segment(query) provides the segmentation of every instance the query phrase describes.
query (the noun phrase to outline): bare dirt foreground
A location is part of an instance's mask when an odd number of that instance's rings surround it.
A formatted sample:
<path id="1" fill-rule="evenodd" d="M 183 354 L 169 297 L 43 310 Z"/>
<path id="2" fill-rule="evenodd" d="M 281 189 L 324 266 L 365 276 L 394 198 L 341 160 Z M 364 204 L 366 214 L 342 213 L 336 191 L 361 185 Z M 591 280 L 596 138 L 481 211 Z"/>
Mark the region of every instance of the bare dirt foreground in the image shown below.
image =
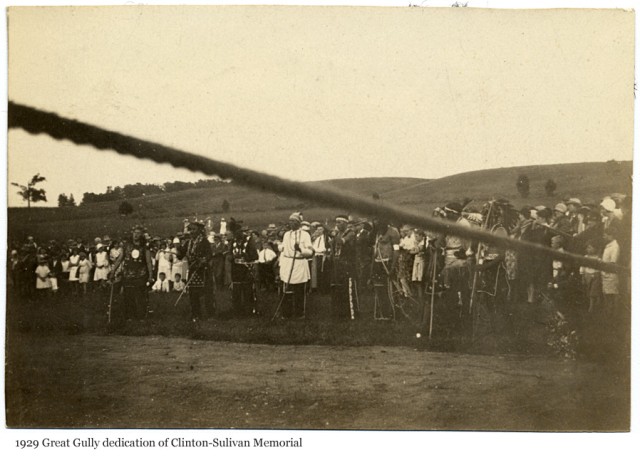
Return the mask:
<path id="1" fill-rule="evenodd" d="M 215 342 L 156 336 L 136 337 L 91 335 L 19 336 L 13 337 L 19 345 L 7 358 L 7 425 L 14 427 L 156 427 L 160 428 L 197 427 L 352 429 L 407 429 L 430 430 L 446 429 L 523 430 L 627 430 L 629 425 L 629 392 L 624 373 L 615 373 L 600 364 L 563 360 L 546 356 L 496 355 L 489 356 L 421 351 L 405 347 L 358 347 L 263 345 Z"/>

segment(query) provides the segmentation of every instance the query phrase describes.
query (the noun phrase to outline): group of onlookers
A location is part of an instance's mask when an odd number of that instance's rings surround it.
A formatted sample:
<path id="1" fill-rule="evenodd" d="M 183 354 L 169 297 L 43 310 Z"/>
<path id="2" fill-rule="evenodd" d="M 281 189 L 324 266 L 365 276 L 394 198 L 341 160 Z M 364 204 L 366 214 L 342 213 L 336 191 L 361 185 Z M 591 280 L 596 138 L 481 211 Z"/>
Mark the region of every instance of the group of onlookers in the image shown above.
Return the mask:
<path id="1" fill-rule="evenodd" d="M 224 221 L 219 232 L 205 232 L 211 250 L 210 271 L 215 286 L 220 290 L 232 285 L 240 262 L 246 269 L 247 281 L 258 291 L 275 291 L 280 283 L 291 284 L 286 272 L 281 270 L 285 237 L 292 227 L 309 235 L 310 249 L 302 258 L 308 265 L 308 277 L 303 284 L 305 292 L 333 293 L 334 288 L 347 284 L 351 317 L 359 308 L 358 292 L 368 285 L 387 286 L 390 280 L 397 282 L 405 296 L 423 296 L 425 292 L 449 290 L 458 306 L 468 305 L 474 295 L 484 295 L 495 305 L 521 302 L 535 303 L 546 297 L 559 302 L 581 303 L 587 311 L 618 309 L 621 295 L 629 292 L 630 284 L 627 277 L 551 259 L 541 253 L 506 251 L 451 235 L 441 235 L 412 227 L 343 215 L 330 224 L 317 221 L 309 222 L 296 212 L 295 219 L 278 226 L 273 223 L 262 229 L 253 229 L 232 220 L 228 227 Z M 592 204 L 583 204 L 579 198 L 566 198 L 551 209 L 544 206 L 515 208 L 504 199 L 481 204 L 450 202 L 433 214 L 464 226 L 480 226 L 494 233 L 625 266 L 630 266 L 631 232 L 631 197 L 614 194 Z M 8 262 L 9 283 L 23 296 L 29 298 L 49 292 L 65 295 L 79 295 L 108 286 L 109 281 L 120 276 L 112 271 L 123 250 L 123 241 L 99 236 L 89 244 L 80 238 L 59 242 L 38 243 L 30 236 L 23 244 L 11 246 Z M 181 249 L 188 237 L 186 230 L 164 238 L 145 235 L 145 243 L 151 254 L 154 281 L 148 285 L 149 290 L 162 293 L 183 290 L 189 286 L 189 261 Z M 244 249 L 252 247 L 252 257 L 239 257 L 239 243 Z M 394 306 L 388 304 L 387 315 Z"/>

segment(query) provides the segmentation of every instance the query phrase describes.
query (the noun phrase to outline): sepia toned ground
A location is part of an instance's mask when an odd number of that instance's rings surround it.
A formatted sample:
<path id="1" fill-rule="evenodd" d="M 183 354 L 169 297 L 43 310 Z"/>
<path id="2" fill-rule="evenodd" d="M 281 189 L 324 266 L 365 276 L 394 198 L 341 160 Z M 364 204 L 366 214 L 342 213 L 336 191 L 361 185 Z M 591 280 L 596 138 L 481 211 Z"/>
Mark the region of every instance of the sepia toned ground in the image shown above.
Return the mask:
<path id="1" fill-rule="evenodd" d="M 551 353 L 525 352 L 502 353 L 498 348 L 489 353 L 433 351 L 424 338 L 409 337 L 400 325 L 385 324 L 388 336 L 403 335 L 403 345 L 367 345 L 358 346 L 237 343 L 196 339 L 220 329 L 259 328 L 266 320 L 239 322 L 218 319 L 202 324 L 203 333 L 181 334 L 179 329 L 165 329 L 163 335 L 141 333 L 144 326 L 110 334 L 91 326 L 91 319 L 73 327 L 68 326 L 71 312 L 62 305 L 51 307 L 21 305 L 37 315 L 10 314 L 7 348 L 6 385 L 7 425 L 13 427 L 133 427 L 367 429 L 435 430 L 615 431 L 629 429 L 629 373 L 625 366 L 613 366 L 605 360 L 584 359 L 566 360 Z M 283 333 L 283 327 L 310 331 L 312 326 L 331 328 L 333 324 L 313 320 L 280 322 L 261 333 Z M 378 323 L 364 321 L 351 331 L 375 344 Z M 153 320 L 155 326 L 179 322 L 191 327 L 184 319 L 172 317 Z"/>

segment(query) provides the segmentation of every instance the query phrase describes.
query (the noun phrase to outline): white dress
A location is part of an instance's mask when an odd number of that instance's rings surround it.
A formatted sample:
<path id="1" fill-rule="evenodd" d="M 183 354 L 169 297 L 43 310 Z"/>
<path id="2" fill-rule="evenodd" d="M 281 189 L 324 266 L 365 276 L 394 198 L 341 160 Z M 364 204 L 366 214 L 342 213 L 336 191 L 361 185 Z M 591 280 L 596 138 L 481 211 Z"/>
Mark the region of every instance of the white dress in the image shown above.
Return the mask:
<path id="1" fill-rule="evenodd" d="M 164 249 L 159 251 L 156 255 L 157 265 L 157 275 L 156 280 L 160 280 L 159 274 L 164 272 L 166 279 L 172 280 L 176 277 L 169 278 L 172 274 L 172 270 L 173 254 L 170 250 Z"/>
<path id="2" fill-rule="evenodd" d="M 173 262 L 170 273 L 170 280 L 175 281 L 175 275 L 180 274 L 183 281 L 186 279 L 188 266 L 186 258 L 180 259 L 177 257 L 177 253 L 176 249 L 172 249 L 171 252 L 173 255 Z"/>
<path id="3" fill-rule="evenodd" d="M 299 284 L 307 282 L 310 278 L 309 264 L 307 258 L 313 256 L 312 242 L 308 232 L 299 229 L 294 231 L 292 230 L 285 233 L 281 246 L 280 263 L 280 277 L 281 281 L 291 284 Z M 299 243 L 300 251 L 294 251 L 295 242 Z"/>
<path id="4" fill-rule="evenodd" d="M 603 294 L 613 294 L 611 295 L 619 294 L 619 276 L 615 273 L 602 272 L 602 286 Z M 614 240 L 607 244 L 604 249 L 602 258 L 603 262 L 612 263 L 614 264 L 618 263 L 620 252 L 619 244 Z"/>
<path id="5" fill-rule="evenodd" d="M 36 289 L 47 289 L 51 288 L 51 284 L 48 277 L 50 273 L 50 268 L 46 265 L 38 265 L 35 271 L 37 276 L 36 281 Z"/>
<path id="6" fill-rule="evenodd" d="M 94 272 L 94 276 L 93 280 L 96 281 L 103 280 L 107 280 L 110 270 L 108 256 L 105 251 L 100 251 L 95 254 L 95 259 L 96 267 Z"/>
<path id="7" fill-rule="evenodd" d="M 78 272 L 79 267 L 78 265 L 80 260 L 79 255 L 71 255 L 69 258 L 69 281 L 79 281 Z"/>

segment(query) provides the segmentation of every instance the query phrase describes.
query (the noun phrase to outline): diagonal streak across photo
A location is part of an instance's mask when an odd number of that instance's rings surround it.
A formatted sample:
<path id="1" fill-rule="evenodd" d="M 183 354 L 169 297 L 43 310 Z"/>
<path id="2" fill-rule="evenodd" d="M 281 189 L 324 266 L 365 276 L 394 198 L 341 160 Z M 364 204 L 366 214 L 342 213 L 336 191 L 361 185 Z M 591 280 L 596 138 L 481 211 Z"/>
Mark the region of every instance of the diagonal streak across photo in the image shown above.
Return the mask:
<path id="1" fill-rule="evenodd" d="M 535 251 L 554 259 L 609 272 L 625 274 L 630 272 L 630 268 L 574 254 L 558 251 L 548 247 L 519 240 L 495 235 L 482 229 L 463 226 L 392 205 L 387 205 L 341 190 L 289 180 L 202 156 L 105 129 L 35 108 L 9 101 L 8 106 L 8 129 L 20 128 L 32 134 L 46 134 L 58 140 L 67 140 L 80 145 L 89 145 L 101 150 L 112 150 L 120 154 L 153 161 L 221 177 L 225 179 L 232 179 L 237 183 L 251 187 L 305 199 L 328 206 L 346 209 L 370 216 L 409 223 L 432 231 L 467 238 L 504 248 L 520 251 Z"/>

